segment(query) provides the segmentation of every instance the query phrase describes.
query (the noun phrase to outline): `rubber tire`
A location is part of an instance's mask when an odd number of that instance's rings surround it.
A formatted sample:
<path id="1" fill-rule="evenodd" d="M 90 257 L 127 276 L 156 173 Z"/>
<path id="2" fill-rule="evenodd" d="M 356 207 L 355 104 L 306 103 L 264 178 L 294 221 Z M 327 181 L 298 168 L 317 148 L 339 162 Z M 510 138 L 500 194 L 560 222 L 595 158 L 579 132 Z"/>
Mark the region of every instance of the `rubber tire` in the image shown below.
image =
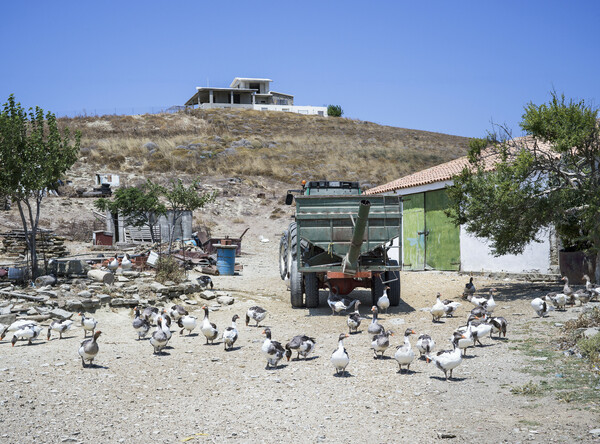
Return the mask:
<path id="1" fill-rule="evenodd" d="M 296 308 L 300 308 L 304 306 L 303 301 L 303 278 L 302 273 L 298 271 L 297 261 L 293 261 L 291 266 L 290 273 L 290 298 L 292 307 Z"/>
<path id="2" fill-rule="evenodd" d="M 372 303 L 373 306 L 376 306 L 377 304 L 378 299 L 383 295 L 384 287 L 382 280 L 384 273 L 382 273 L 382 274 L 372 279 L 371 287 Z"/>
<path id="3" fill-rule="evenodd" d="M 400 271 L 387 271 L 385 274 L 385 280 L 390 288 L 388 292 L 388 297 L 390 301 L 390 306 L 398 306 L 400 303 L 401 288 L 400 277 Z M 388 266 L 398 266 L 398 262 L 394 260 L 389 260 Z"/>
<path id="4" fill-rule="evenodd" d="M 319 306 L 319 281 L 316 273 L 304 273 L 305 295 L 305 303 L 306 307 L 311 308 L 315 308 Z"/>
<path id="5" fill-rule="evenodd" d="M 286 229 L 280 239 L 279 252 L 279 266 L 280 276 L 283 281 L 288 277 L 288 232 Z"/>

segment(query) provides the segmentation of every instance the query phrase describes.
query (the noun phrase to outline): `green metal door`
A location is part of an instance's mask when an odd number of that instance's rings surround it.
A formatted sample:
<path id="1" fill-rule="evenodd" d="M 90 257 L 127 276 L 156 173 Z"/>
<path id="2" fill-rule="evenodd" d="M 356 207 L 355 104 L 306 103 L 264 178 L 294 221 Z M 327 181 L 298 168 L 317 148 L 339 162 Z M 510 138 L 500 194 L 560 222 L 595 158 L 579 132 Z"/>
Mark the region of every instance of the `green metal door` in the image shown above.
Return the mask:
<path id="1" fill-rule="evenodd" d="M 460 234 L 459 229 L 444 213 L 448 206 L 448 198 L 445 190 L 441 190 L 429 191 L 425 193 L 425 229 L 427 234 L 425 244 L 425 261 L 427 269 L 444 270 L 459 270 L 460 264 Z"/>
<path id="2" fill-rule="evenodd" d="M 423 270 L 425 267 L 425 224 L 424 201 L 424 193 L 418 193 L 403 197 L 403 221 L 402 226 L 403 238 L 402 242 L 403 260 L 403 268 L 407 270 Z"/>

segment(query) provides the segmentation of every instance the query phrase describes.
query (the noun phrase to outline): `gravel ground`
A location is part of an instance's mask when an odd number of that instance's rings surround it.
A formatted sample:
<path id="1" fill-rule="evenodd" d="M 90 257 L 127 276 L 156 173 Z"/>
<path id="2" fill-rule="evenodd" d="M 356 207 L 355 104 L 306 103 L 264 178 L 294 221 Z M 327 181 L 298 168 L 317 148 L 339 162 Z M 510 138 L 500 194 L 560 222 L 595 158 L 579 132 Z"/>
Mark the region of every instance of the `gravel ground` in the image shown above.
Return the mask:
<path id="1" fill-rule="evenodd" d="M 209 314 L 222 332 L 236 312 L 242 318 L 238 324 L 240 335 L 235 350 L 224 352 L 222 343 L 207 345 L 198 327 L 192 336 L 181 336 L 176 331 L 164 355 L 154 355 L 148 340 L 137 341 L 131 325 L 132 313 L 127 310 L 98 310 L 93 316 L 100 322 L 100 350 L 95 367 L 83 369 L 77 350 L 84 333 L 80 327 L 72 329 L 64 340 L 37 340 L 32 347 L 20 342 L 13 348 L 8 337 L 0 346 L 0 443 L 121 442 L 191 442 L 393 442 L 428 443 L 439 439 L 439 434 L 456 435 L 450 442 L 585 442 L 594 440 L 589 430 L 600 427 L 597 413 L 558 401 L 551 396 L 534 398 L 510 394 L 510 387 L 527 383 L 532 377 L 520 370 L 533 359 L 511 348 L 511 341 L 534 335 L 555 335 L 559 331 L 553 324 L 577 316 L 573 311 L 553 312 L 546 320 L 534 318 L 529 302 L 536 291 L 529 285 L 476 277 L 477 288 L 499 288 L 497 313 L 509 321 L 507 340 L 485 339 L 454 372 L 455 378 L 447 383 L 436 366 L 416 359 L 409 374 L 399 374 L 393 354 L 407 326 L 436 339 L 437 349 L 448 348 L 451 331 L 464 323 L 471 305 L 465 300 L 455 316 L 435 325 L 423 308 L 433 306 L 436 292 L 457 300 L 467 279 L 455 273 L 402 273 L 402 304 L 383 316 L 381 323 L 398 332 L 384 359 L 374 360 L 364 319 L 361 331 L 344 342 L 351 358 L 348 377 L 335 377 L 329 357 L 337 345 L 337 335 L 347 331 L 346 316 L 331 316 L 323 290 L 319 309 L 291 309 L 287 289 L 278 276 L 276 230 L 271 230 L 269 243 L 257 242 L 257 234 L 244 239 L 245 254 L 239 260 L 245 267 L 242 276 L 214 278 L 217 289 L 230 291 L 236 302 Z M 264 324 L 272 329 L 273 339 L 284 343 L 301 333 L 317 338 L 316 352 L 307 360 L 286 362 L 276 369 L 266 370 L 260 347 L 264 338 L 261 328 L 244 326 L 245 309 L 258 303 L 269 311 Z M 370 319 L 369 293 L 365 291 L 354 294 L 362 299 L 361 312 Z M 201 319 L 200 305 L 189 307 Z"/>

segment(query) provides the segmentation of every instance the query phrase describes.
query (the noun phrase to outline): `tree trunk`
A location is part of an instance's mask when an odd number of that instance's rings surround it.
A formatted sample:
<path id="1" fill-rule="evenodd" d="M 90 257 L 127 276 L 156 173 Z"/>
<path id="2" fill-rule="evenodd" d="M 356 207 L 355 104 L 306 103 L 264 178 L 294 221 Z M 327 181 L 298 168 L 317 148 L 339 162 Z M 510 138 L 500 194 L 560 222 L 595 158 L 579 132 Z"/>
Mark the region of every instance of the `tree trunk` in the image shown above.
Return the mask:
<path id="1" fill-rule="evenodd" d="M 596 253 L 595 274 L 595 282 L 597 285 L 600 281 L 600 250 Z"/>

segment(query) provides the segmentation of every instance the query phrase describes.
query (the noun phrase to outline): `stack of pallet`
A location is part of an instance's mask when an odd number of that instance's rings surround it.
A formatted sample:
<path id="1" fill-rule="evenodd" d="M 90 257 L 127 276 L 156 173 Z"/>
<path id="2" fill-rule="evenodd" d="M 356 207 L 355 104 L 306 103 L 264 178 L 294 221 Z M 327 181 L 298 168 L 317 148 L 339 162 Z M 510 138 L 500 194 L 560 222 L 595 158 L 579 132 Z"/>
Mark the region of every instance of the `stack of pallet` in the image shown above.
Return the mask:
<path id="1" fill-rule="evenodd" d="M 65 238 L 56 235 L 50 230 L 38 230 L 36 238 L 37 251 L 38 257 L 46 256 L 48 258 L 64 257 L 69 254 L 64 244 Z M 26 255 L 27 251 L 27 246 L 24 230 L 15 230 L 5 233 L 0 233 L 0 237 L 4 237 L 0 247 L 0 255 L 8 257 L 22 257 Z"/>

